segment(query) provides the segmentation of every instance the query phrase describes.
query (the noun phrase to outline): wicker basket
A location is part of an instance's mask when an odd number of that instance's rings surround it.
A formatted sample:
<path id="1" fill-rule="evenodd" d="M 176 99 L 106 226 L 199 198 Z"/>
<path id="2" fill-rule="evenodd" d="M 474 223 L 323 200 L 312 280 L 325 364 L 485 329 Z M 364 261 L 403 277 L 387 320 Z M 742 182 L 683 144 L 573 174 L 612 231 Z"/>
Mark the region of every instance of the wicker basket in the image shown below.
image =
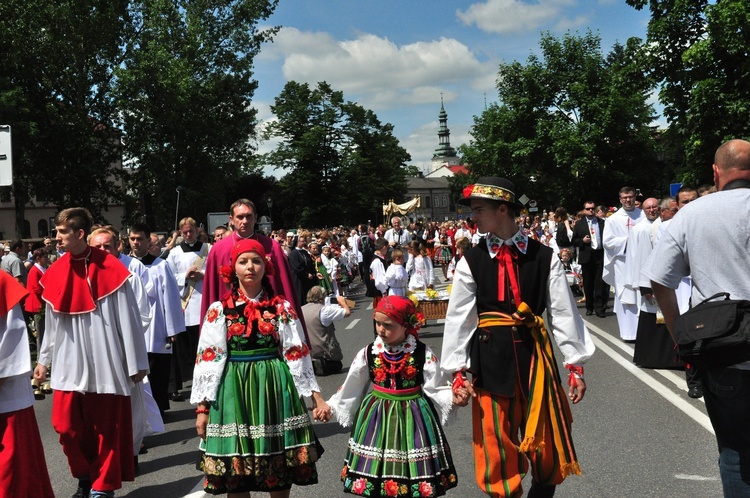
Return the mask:
<path id="1" fill-rule="evenodd" d="M 416 309 L 416 313 L 422 313 L 426 319 L 444 319 L 446 316 L 448 300 L 419 300 Z"/>

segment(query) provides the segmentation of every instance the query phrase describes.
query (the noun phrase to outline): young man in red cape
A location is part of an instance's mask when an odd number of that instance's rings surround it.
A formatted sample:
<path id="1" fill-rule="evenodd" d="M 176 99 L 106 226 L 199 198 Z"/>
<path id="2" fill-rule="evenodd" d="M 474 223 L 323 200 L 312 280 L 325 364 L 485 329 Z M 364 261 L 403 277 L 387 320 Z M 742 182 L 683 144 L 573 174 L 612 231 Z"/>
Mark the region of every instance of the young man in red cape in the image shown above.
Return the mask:
<path id="1" fill-rule="evenodd" d="M 85 208 L 69 208 L 60 212 L 55 219 L 58 247 L 65 252 L 45 273 L 40 282 L 43 288 L 42 297 L 46 304 L 46 332 L 33 377 L 39 381 L 45 379 L 49 367 L 54 363 L 55 368 L 51 371 L 51 386 L 53 390 L 52 424 L 60 439 L 73 476 L 80 481 L 75 496 L 110 497 L 122 486 L 122 481 L 134 480 L 133 439 L 130 393 L 134 382 L 140 382 L 148 372 L 148 361 L 141 318 L 135 293 L 129 281 L 130 272 L 118 259 L 106 252 L 88 245 L 87 238 L 92 226 L 91 214 Z"/>

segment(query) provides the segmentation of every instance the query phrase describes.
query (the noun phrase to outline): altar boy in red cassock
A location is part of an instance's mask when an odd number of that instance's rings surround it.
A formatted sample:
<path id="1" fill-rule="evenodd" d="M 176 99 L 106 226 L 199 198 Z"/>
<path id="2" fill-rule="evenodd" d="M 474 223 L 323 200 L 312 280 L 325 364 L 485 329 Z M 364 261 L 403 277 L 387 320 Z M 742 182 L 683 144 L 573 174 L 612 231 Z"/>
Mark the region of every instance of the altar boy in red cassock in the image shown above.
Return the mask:
<path id="1" fill-rule="evenodd" d="M 134 479 L 132 425 L 130 395 L 133 382 L 140 382 L 148 372 L 148 360 L 136 295 L 129 281 L 130 272 L 118 259 L 106 252 L 87 245 L 87 237 L 92 225 L 91 215 L 85 208 L 69 208 L 60 212 L 55 219 L 58 247 L 66 253 L 50 267 L 40 281 L 43 288 L 42 298 L 46 304 L 46 331 L 34 375 L 37 380 L 45 379 L 49 366 L 55 363 L 50 376 L 53 391 L 52 425 L 58 434 L 73 476 L 80 481 L 76 496 L 107 497 L 122 486 L 122 481 Z"/>

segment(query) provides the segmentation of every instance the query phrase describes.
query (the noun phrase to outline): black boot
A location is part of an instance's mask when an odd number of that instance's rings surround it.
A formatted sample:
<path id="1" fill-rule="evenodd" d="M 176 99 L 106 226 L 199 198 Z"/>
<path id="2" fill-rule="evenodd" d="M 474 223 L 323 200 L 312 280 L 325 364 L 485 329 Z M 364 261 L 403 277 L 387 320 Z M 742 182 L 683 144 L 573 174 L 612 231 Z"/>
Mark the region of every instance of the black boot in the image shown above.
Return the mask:
<path id="1" fill-rule="evenodd" d="M 548 485 L 540 484 L 536 482 L 532 481 L 532 485 L 526 498 L 551 498 L 554 496 L 556 489 L 556 485 Z"/>
<path id="2" fill-rule="evenodd" d="M 72 498 L 88 498 L 90 493 L 91 487 L 91 481 L 87 478 L 83 479 L 78 479 L 78 486 L 77 490 L 73 496 L 72 494 Z"/>

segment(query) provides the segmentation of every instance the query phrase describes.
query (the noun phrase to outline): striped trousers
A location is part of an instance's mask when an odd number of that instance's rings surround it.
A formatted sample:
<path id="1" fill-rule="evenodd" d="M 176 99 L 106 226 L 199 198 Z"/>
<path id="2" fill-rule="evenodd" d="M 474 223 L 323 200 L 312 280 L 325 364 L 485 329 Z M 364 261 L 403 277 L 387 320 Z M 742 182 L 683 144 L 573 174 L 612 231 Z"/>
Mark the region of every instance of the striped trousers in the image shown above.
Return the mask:
<path id="1" fill-rule="evenodd" d="M 523 492 L 521 482 L 530 467 L 534 481 L 543 484 L 553 485 L 560 484 L 564 479 L 552 434 L 548 431 L 537 449 L 523 453 L 519 448 L 521 435 L 524 430 L 528 405 L 527 399 L 517 386 L 514 398 L 495 395 L 481 388 L 477 389 L 477 397 L 472 400 L 473 450 L 475 465 L 475 475 L 478 486 L 489 496 L 495 498 L 512 498 L 521 497 Z"/>

